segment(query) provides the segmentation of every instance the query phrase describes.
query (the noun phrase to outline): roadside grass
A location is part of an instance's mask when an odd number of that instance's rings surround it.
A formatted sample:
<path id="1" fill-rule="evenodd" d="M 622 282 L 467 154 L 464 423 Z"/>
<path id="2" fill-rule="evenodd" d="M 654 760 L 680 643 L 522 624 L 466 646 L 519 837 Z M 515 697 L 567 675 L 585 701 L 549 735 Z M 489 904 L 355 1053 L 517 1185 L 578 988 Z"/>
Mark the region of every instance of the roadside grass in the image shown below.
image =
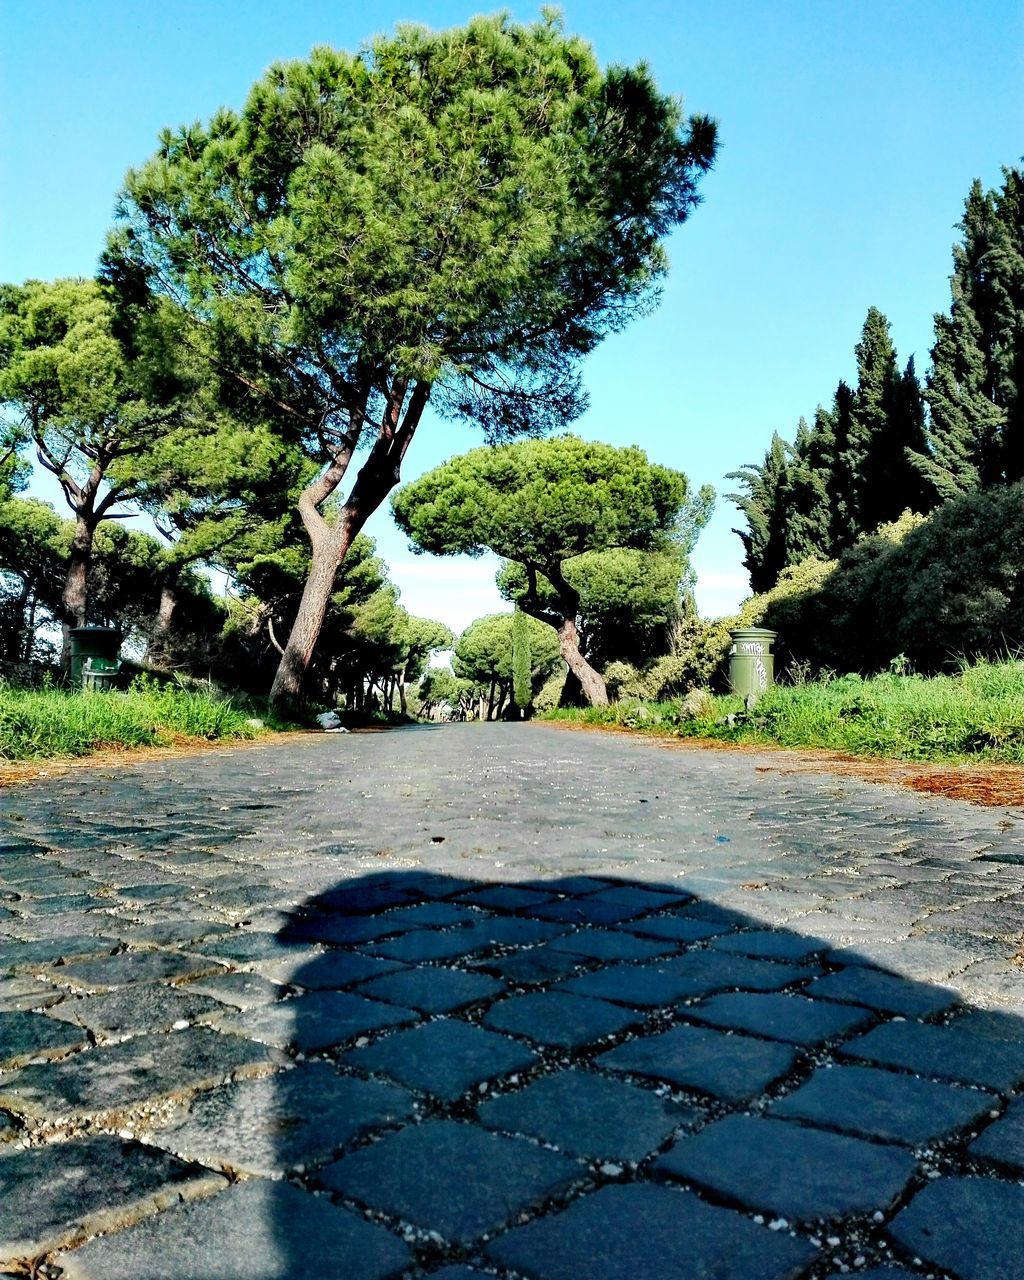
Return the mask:
<path id="1" fill-rule="evenodd" d="M 125 692 L 71 692 L 59 688 L 25 689 L 0 684 L 0 762 L 82 756 L 101 749 L 179 745 L 188 740 L 254 739 L 262 731 L 258 721 L 253 720 L 253 711 L 211 691 L 163 686 L 142 679 Z"/>
<path id="2" fill-rule="evenodd" d="M 556 711 L 546 718 L 589 724 L 611 724 L 672 736 L 827 749 L 852 755 L 910 761 L 1024 763 L 1024 662 L 1017 660 L 966 666 L 958 674 L 929 677 L 889 673 L 866 679 L 853 675 L 789 686 L 779 685 L 768 691 L 749 713 L 736 697 L 715 697 L 713 713 L 696 719 L 686 715 L 680 703 L 617 702 L 608 707 Z"/>

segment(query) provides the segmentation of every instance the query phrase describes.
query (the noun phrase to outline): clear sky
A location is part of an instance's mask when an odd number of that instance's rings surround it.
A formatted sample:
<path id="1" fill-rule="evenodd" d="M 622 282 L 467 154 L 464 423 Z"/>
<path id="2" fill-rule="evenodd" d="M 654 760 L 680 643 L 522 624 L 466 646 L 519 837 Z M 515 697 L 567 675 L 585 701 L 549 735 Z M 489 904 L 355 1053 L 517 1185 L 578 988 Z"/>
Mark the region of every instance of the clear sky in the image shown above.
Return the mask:
<path id="1" fill-rule="evenodd" d="M 748 591 L 724 473 L 761 457 L 775 428 L 791 440 L 798 421 L 853 371 L 853 349 L 869 305 L 888 315 L 899 354 L 927 365 L 933 312 L 947 307 L 950 251 L 966 191 L 975 176 L 990 186 L 1024 153 L 1024 0 L 573 0 L 563 6 L 568 29 L 590 38 L 603 62 L 649 62 L 661 86 L 720 121 L 721 157 L 703 186 L 704 203 L 670 242 L 672 269 L 660 308 L 590 356 L 585 372 L 592 408 L 573 430 L 617 444 L 640 443 L 653 460 L 685 470 L 695 485 L 709 482 L 724 496 L 696 552 L 699 603 L 706 614 L 725 613 Z M 219 105 L 240 106 L 250 85 L 273 60 L 303 56 L 320 42 L 350 48 L 403 20 L 450 26 L 489 6 L 438 0 L 379 0 L 372 5 L 319 0 L 0 0 L 0 280 L 92 273 L 124 171 L 151 154 L 160 128 L 210 116 Z M 500 606 L 490 563 L 412 557 L 385 510 L 369 524 L 411 611 L 443 618 L 457 628 Z M 479 442 L 476 434 L 427 420 L 407 457 L 406 479 Z M 539 9 L 516 4 L 512 16 L 532 20 Z"/>

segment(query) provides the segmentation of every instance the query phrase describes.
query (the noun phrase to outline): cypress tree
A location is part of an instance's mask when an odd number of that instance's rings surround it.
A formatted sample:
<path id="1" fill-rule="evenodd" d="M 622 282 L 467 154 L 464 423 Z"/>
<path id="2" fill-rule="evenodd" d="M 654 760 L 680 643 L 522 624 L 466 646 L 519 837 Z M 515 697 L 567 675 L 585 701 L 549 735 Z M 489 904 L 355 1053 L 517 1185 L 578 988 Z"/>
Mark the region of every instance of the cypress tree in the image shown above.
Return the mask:
<path id="1" fill-rule="evenodd" d="M 828 502 L 831 524 L 831 542 L 833 554 L 852 545 L 862 530 L 859 506 L 859 477 L 864 455 L 864 443 L 854 413 L 854 393 L 845 381 L 840 380 L 829 416 L 834 443 L 834 462 L 828 487 Z"/>
<path id="2" fill-rule="evenodd" d="M 902 374 L 899 369 L 887 318 L 876 307 L 870 307 L 857 348 L 858 383 L 852 411 L 857 425 L 857 447 L 861 454 L 854 476 L 858 534 L 873 532 L 881 523 L 895 521 L 906 508 L 922 513 L 935 504 L 926 496 L 926 487 L 911 457 L 924 454 L 926 447 L 921 393 L 912 359 Z"/>
<path id="3" fill-rule="evenodd" d="M 1024 366 L 1024 204 L 1021 171 L 1007 168 L 1001 190 L 985 192 L 977 180 L 972 185 L 959 226 L 963 240 L 954 246 L 950 313 L 935 317 L 935 340 L 926 396 L 930 411 L 930 449 L 915 456 L 916 465 L 941 499 L 1024 475 L 1024 437 L 1018 391 Z"/>
<path id="4" fill-rule="evenodd" d="M 788 518 L 785 532 L 786 564 L 794 564 L 811 556 L 824 560 L 832 557 L 831 526 L 828 503 L 828 485 L 835 459 L 834 437 L 830 417 L 819 407 L 813 426 L 809 426 L 804 418 L 800 418 L 789 470 L 788 499 Z"/>
<path id="5" fill-rule="evenodd" d="M 521 609 L 516 608 L 513 616 L 512 629 L 512 666 L 513 696 L 522 716 L 526 714 L 532 701 L 532 661 L 529 618 Z"/>

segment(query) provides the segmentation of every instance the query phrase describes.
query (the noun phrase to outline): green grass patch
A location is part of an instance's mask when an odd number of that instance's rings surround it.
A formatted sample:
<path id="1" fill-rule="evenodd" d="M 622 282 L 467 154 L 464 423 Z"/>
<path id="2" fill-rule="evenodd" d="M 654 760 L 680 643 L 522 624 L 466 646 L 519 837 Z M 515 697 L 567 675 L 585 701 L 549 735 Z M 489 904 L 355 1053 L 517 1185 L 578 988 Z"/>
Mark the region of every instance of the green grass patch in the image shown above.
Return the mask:
<path id="1" fill-rule="evenodd" d="M 262 731 L 251 710 L 209 690 L 186 689 L 140 680 L 126 692 L 83 693 L 54 688 L 31 690 L 0 685 L 0 761 L 82 756 L 109 747 L 171 746 L 185 739 L 219 740 L 255 738 Z"/>
<path id="2" fill-rule="evenodd" d="M 855 675 L 792 686 L 776 686 L 748 713 L 736 697 L 715 698 L 707 716 L 688 717 L 679 703 L 618 702 L 607 708 L 555 712 L 548 718 L 595 724 L 613 724 L 673 736 L 829 749 L 857 756 L 920 761 L 959 762 L 982 759 L 997 763 L 1024 763 L 1024 661 L 971 665 L 955 675 L 930 677 L 889 673 L 866 679 Z"/>

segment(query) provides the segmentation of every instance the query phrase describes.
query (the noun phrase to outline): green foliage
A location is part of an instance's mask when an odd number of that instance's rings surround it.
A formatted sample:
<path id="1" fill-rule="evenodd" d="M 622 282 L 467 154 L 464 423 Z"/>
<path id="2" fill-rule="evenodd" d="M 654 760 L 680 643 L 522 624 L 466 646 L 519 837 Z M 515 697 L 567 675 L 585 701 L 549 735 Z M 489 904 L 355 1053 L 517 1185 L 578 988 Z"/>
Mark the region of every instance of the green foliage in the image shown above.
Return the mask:
<path id="1" fill-rule="evenodd" d="M 107 747 L 170 746 L 184 738 L 205 740 L 252 738 L 259 732 L 244 710 L 213 694 L 169 686 L 161 688 L 146 682 L 126 693 L 70 693 L 53 689 L 30 691 L 0 685 L 0 759 L 8 761 L 82 755 Z"/>
<path id="2" fill-rule="evenodd" d="M 317 465 L 301 511 L 322 570 L 343 560 L 353 536 L 393 487 L 428 398 L 436 415 L 479 422 L 495 439 L 543 431 L 572 420 L 586 404 L 577 373 L 581 356 L 652 303 L 666 263 L 661 238 L 687 217 L 697 201 L 697 183 L 715 157 L 715 126 L 703 116 L 684 119 L 677 99 L 660 94 L 645 67 L 600 69 L 591 50 L 549 13 L 539 24 L 519 25 L 503 14 L 440 33 L 409 25 L 353 54 L 317 47 L 307 60 L 276 64 L 255 84 L 241 113 L 221 109 L 210 122 L 165 132 L 151 161 L 127 175 L 119 229 L 111 241 L 106 272 L 112 281 L 144 277 L 151 288 L 178 297 L 211 343 L 232 409 L 252 402 Z M 327 587 L 306 599 L 275 684 L 275 697 L 294 693 L 327 604 Z M 371 444 L 333 532 L 317 519 L 324 503 L 339 488 L 360 442 Z"/>
<path id="3" fill-rule="evenodd" d="M 593 724 L 615 724 L 656 733 L 734 742 L 774 743 L 786 746 L 827 748 L 853 755 L 923 761 L 971 761 L 1024 763 L 1024 661 L 969 666 L 956 675 L 931 677 L 884 674 L 869 680 L 854 676 L 793 686 L 777 685 L 761 698 L 753 712 L 745 715 L 738 698 L 719 698 L 695 707 L 697 715 L 680 703 L 621 701 L 606 708 L 555 711 L 554 718 Z"/>
<path id="4" fill-rule="evenodd" d="M 493 680 L 508 684 L 513 679 L 513 651 L 514 613 L 502 613 L 482 617 L 469 625 L 455 641 L 453 668 L 456 675 L 473 681 L 476 685 L 485 687 Z M 544 679 L 560 661 L 559 640 L 551 628 L 526 614 L 531 679 Z"/>
<path id="5" fill-rule="evenodd" d="M 513 696 L 516 704 L 524 712 L 530 709 L 532 698 L 532 654 L 530 640 L 530 621 L 528 615 L 518 609 L 513 613 L 512 632 L 512 676 Z"/>

